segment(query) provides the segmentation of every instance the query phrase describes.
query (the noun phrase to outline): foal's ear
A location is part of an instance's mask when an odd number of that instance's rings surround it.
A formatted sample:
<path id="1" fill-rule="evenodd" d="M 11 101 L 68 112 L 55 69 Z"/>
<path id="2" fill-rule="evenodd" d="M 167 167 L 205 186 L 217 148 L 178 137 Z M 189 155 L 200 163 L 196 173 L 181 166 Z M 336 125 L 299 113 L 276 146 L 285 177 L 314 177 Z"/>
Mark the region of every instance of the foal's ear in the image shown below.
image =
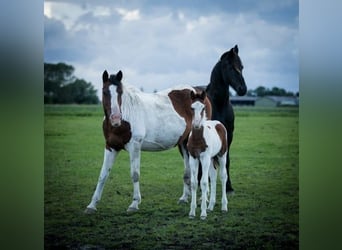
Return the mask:
<path id="1" fill-rule="evenodd" d="M 121 81 L 123 76 L 123 74 L 121 70 L 116 74 L 116 80 Z"/>
<path id="2" fill-rule="evenodd" d="M 201 98 L 203 101 L 206 97 L 207 96 L 206 91 L 202 91 L 201 96 Z"/>
<path id="3" fill-rule="evenodd" d="M 196 95 L 197 94 L 193 91 L 191 91 L 190 94 L 190 96 L 192 100 L 195 99 Z"/>
<path id="4" fill-rule="evenodd" d="M 105 70 L 103 73 L 102 77 L 103 81 L 103 83 L 108 81 L 108 72 Z"/>

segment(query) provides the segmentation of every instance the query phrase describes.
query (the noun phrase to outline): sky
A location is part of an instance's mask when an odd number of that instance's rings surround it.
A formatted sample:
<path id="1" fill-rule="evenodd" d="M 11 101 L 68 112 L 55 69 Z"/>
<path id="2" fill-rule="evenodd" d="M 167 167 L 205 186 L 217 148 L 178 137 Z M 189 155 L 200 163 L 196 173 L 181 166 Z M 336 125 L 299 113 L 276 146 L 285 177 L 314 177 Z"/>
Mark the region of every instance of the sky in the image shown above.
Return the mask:
<path id="1" fill-rule="evenodd" d="M 223 53 L 229 50 L 237 44 L 239 48 L 239 55 L 244 66 L 243 73 L 248 89 L 254 89 L 261 85 L 268 88 L 278 87 L 295 93 L 299 91 L 299 62 L 298 58 L 299 36 L 298 24 L 299 6 L 298 0 L 284 0 L 280 1 L 268 0 L 175 0 L 171 1 L 155 0 L 119 0 L 115 1 L 103 0 L 92 1 L 84 0 L 72 1 L 44 1 L 44 62 L 51 63 L 64 62 L 75 67 L 74 75 L 78 78 L 91 82 L 98 91 L 99 97 L 102 86 L 102 74 L 105 69 L 112 75 L 122 69 L 124 83 L 132 85 L 146 92 L 161 90 L 182 84 L 205 85 L 209 83 L 211 71 Z"/>

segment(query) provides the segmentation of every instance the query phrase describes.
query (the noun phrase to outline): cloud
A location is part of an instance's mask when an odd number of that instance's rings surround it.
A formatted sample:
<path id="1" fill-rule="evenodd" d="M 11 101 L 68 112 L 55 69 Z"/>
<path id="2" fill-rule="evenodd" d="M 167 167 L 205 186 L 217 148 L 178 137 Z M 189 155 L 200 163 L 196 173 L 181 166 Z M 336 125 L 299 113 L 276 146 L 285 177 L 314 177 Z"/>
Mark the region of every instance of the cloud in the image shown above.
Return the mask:
<path id="1" fill-rule="evenodd" d="M 123 8 L 116 8 L 117 12 L 121 15 L 123 20 L 130 21 L 139 20 L 140 18 L 140 14 L 139 9 L 137 9 L 130 11 Z"/>
<path id="2" fill-rule="evenodd" d="M 209 82 L 211 70 L 221 55 L 235 45 L 239 45 L 241 58 L 245 67 L 244 72 L 245 79 L 249 88 L 255 88 L 260 85 L 278 86 L 293 91 L 298 91 L 298 51 L 297 47 L 298 29 L 291 18 L 288 22 L 271 21 L 267 18 L 261 18 L 260 13 L 251 10 L 234 12 L 220 8 L 211 2 L 202 9 L 185 6 L 158 5 L 154 6 L 141 4 L 133 1 L 128 3 L 119 2 L 94 5 L 91 1 L 81 4 L 77 2 L 58 3 L 44 2 L 45 26 L 44 36 L 45 40 L 44 52 L 45 61 L 52 62 L 63 61 L 74 65 L 76 76 L 92 82 L 97 89 L 101 89 L 101 75 L 104 69 L 113 72 L 123 69 L 124 81 L 150 92 L 170 87 L 174 85 L 185 83 L 196 85 L 205 85 Z M 289 1 L 278 8 L 286 8 L 293 5 Z M 275 11 L 276 6 L 270 3 L 268 9 Z"/>

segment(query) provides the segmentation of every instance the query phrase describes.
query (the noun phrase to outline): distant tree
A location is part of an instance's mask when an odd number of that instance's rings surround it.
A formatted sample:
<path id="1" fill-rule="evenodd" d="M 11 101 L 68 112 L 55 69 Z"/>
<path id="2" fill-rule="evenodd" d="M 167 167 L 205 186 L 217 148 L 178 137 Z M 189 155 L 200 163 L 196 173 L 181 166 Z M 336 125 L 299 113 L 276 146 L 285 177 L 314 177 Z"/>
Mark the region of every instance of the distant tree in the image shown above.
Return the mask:
<path id="1" fill-rule="evenodd" d="M 248 90 L 246 95 L 249 96 L 257 96 L 257 94 L 255 90 L 252 90 L 250 89 Z"/>
<path id="2" fill-rule="evenodd" d="M 285 96 L 287 92 L 286 91 L 286 90 L 281 88 L 275 87 L 273 87 L 271 91 L 271 95 L 278 96 Z"/>
<path id="3" fill-rule="evenodd" d="M 96 94 L 96 91 L 92 85 L 92 84 L 82 79 L 78 79 L 73 75 L 74 67 L 70 65 L 64 63 L 52 64 L 48 63 L 44 63 L 44 103 L 59 103 L 64 104 L 68 103 L 89 104 L 95 104 L 100 102 Z"/>
<path id="4" fill-rule="evenodd" d="M 247 95 L 252 96 L 253 96 L 253 94 L 260 97 L 267 96 L 294 96 L 296 95 L 292 92 L 287 92 L 285 89 L 276 87 L 272 87 L 272 89 L 267 88 L 263 86 L 259 86 L 254 90 L 249 90 L 247 94 Z M 299 93 L 298 94 L 299 96 Z"/>
<path id="5" fill-rule="evenodd" d="M 59 102 L 59 98 L 61 94 L 61 87 L 73 81 L 74 79 L 73 75 L 72 75 L 74 71 L 74 67 L 73 66 L 62 63 L 52 64 L 48 63 L 44 63 L 44 103 L 57 103 Z"/>
<path id="6" fill-rule="evenodd" d="M 257 87 L 254 91 L 255 92 L 257 96 L 261 97 L 267 95 L 267 89 L 265 87 L 261 86 Z"/>

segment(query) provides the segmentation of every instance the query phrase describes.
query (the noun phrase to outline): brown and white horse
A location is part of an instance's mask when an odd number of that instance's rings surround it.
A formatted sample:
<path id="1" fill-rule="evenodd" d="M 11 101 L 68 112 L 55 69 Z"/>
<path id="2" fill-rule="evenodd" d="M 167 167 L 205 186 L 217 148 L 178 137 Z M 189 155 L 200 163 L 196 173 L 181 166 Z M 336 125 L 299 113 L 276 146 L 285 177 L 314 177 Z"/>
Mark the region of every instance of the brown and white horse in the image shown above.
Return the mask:
<path id="1" fill-rule="evenodd" d="M 130 158 L 130 172 L 134 190 L 132 202 L 128 208 L 128 211 L 136 211 L 141 200 L 139 180 L 140 176 L 140 157 L 141 151 L 159 151 L 166 150 L 178 145 L 185 152 L 184 140 L 187 139 L 191 129 L 191 100 L 190 93 L 196 90 L 190 86 L 176 87 L 152 94 L 144 93 L 133 87 L 123 85 L 121 81 L 123 75 L 121 71 L 114 75 L 109 75 L 105 70 L 102 76 L 103 82 L 103 93 L 102 98 L 104 113 L 103 128 L 103 132 L 105 140 L 105 146 L 104 159 L 97 185 L 90 203 L 85 211 L 87 214 L 96 211 L 96 206 L 101 197 L 105 182 L 120 150 L 124 150 L 128 151 Z M 184 159 L 185 173 L 189 172 L 188 158 L 187 153 L 184 153 Z M 209 117 L 211 116 L 211 106 L 209 100 L 205 100 L 206 107 Z M 190 188 L 189 183 L 184 180 L 184 192 L 189 192 Z M 183 193 L 184 196 L 188 195 Z"/>
<path id="2" fill-rule="evenodd" d="M 220 122 L 216 120 L 207 120 L 205 112 L 205 106 L 204 102 L 206 98 L 206 92 L 204 91 L 200 93 L 191 92 L 191 96 L 192 102 L 191 106 L 193 111 L 192 122 L 192 129 L 189 136 L 187 147 L 189 154 L 189 162 L 191 174 L 191 193 L 192 197 L 189 216 L 191 218 L 195 218 L 196 202 L 196 195 L 198 183 L 198 176 L 199 162 L 202 166 L 202 176 L 200 182 L 202 196 L 201 205 L 201 219 L 206 219 L 207 215 L 207 207 L 208 177 L 210 176 L 211 190 L 208 210 L 212 211 L 214 207 L 216 199 L 216 185 L 217 173 L 214 164 L 214 162 L 219 165 L 222 185 L 222 211 L 227 212 L 227 208 L 228 202 L 226 192 L 227 173 L 225 165 L 228 150 L 227 137 L 227 132 L 224 125 Z"/>

